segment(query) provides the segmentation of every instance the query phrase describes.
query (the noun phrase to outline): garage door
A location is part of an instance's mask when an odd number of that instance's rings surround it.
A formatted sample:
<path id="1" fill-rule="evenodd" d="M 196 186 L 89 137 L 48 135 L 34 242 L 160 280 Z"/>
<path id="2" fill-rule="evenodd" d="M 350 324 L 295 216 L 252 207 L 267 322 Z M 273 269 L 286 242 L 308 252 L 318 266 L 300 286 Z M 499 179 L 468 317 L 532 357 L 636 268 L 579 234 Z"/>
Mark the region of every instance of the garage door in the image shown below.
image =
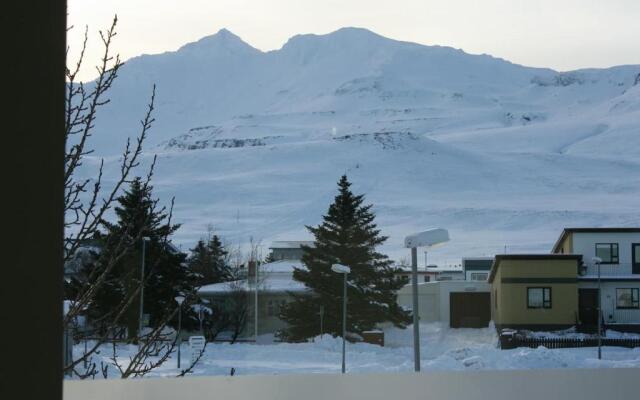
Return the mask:
<path id="1" fill-rule="evenodd" d="M 490 301 L 490 293 L 486 292 L 478 293 L 452 293 L 450 295 L 450 326 L 453 328 L 476 328 L 487 327 L 491 318 Z"/>

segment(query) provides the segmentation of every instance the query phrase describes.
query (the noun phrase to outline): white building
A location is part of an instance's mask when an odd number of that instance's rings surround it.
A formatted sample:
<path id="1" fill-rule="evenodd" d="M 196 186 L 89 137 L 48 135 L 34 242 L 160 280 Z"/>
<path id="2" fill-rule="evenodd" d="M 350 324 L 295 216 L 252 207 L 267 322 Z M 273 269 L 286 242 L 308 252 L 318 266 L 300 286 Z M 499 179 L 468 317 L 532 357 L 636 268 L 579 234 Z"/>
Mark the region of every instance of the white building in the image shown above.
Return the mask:
<path id="1" fill-rule="evenodd" d="M 418 276 L 418 283 L 439 281 L 460 280 L 464 280 L 465 277 L 462 266 L 442 266 L 430 265 L 425 268 L 418 268 L 417 272 Z M 411 282 L 411 277 L 412 271 L 411 267 L 404 266 L 400 266 L 402 271 L 395 275 L 399 276 L 403 276 Z"/>
<path id="2" fill-rule="evenodd" d="M 250 271 L 247 279 L 237 281 L 220 283 L 203 286 L 198 291 L 199 296 L 212 302 L 224 302 L 237 291 L 243 291 L 247 293 L 248 307 L 250 315 L 245 328 L 241 335 L 242 338 L 255 338 L 256 330 L 258 335 L 270 335 L 285 327 L 286 323 L 279 318 L 280 308 L 291 300 L 291 293 L 300 293 L 308 290 L 302 283 L 293 279 L 294 268 L 303 269 L 304 265 L 298 260 L 281 260 L 257 266 L 257 281 L 255 272 Z M 255 313 L 256 295 L 258 307 L 257 331 Z"/>
<path id="3" fill-rule="evenodd" d="M 462 327 L 487 327 L 491 317 L 490 300 L 490 286 L 487 282 L 456 280 L 441 281 L 422 283 L 418 284 L 419 315 L 421 322 L 441 322 L 455 328 Z M 413 309 L 412 285 L 405 285 L 398 293 L 397 302 L 406 309 Z"/>
<path id="4" fill-rule="evenodd" d="M 604 323 L 612 329 L 625 330 L 640 330 L 640 228 L 566 228 L 561 234 L 551 252 L 559 254 L 576 254 L 582 256 L 582 264 L 577 274 L 578 286 L 579 319 L 583 326 L 597 326 L 598 276 L 598 270 L 591 258 L 598 257 L 603 260 L 600 266 L 602 316 Z"/>
<path id="5" fill-rule="evenodd" d="M 271 259 L 275 261 L 280 260 L 301 260 L 303 253 L 302 246 L 310 247 L 314 247 L 315 245 L 313 241 L 274 241 L 269 248 L 271 250 L 270 255 Z"/>

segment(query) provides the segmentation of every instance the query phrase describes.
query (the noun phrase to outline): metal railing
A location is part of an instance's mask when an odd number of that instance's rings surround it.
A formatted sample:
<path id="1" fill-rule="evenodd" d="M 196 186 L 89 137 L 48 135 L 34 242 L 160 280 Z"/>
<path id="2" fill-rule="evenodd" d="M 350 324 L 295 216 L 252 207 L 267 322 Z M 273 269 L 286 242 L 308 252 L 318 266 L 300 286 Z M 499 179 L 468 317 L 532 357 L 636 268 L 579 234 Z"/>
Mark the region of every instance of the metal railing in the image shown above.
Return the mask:
<path id="1" fill-rule="evenodd" d="M 615 304 L 612 310 L 603 309 L 603 313 L 605 314 L 605 324 L 609 325 L 609 328 L 615 330 L 615 324 L 636 324 L 640 322 L 640 309 L 625 309 L 615 308 Z"/>

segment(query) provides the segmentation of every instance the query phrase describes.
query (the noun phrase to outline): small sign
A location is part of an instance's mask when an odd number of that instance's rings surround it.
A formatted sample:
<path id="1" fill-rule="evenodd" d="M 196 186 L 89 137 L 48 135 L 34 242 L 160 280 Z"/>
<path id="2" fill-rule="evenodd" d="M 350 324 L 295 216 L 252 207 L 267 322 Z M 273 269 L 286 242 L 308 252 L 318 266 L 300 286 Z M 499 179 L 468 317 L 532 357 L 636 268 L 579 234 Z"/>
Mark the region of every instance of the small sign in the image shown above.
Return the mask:
<path id="1" fill-rule="evenodd" d="M 206 341 L 204 336 L 189 336 L 189 344 L 191 355 L 191 364 L 195 363 L 198 358 L 205 347 Z"/>

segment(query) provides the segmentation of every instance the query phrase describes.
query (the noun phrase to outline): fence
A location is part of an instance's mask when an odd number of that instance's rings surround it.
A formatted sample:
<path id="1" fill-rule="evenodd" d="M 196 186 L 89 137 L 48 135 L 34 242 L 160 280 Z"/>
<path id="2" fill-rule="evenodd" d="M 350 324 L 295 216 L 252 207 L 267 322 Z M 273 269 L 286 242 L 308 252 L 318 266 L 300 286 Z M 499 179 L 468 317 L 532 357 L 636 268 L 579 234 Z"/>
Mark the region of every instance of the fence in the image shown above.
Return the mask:
<path id="1" fill-rule="evenodd" d="M 519 335 L 506 335 L 502 334 L 500 338 L 501 349 L 513 349 L 519 347 L 524 347 L 535 348 L 542 346 L 552 349 L 565 348 L 594 347 L 598 346 L 598 338 L 546 338 L 526 337 Z M 640 339 L 630 338 L 601 338 L 601 346 L 607 346 L 631 348 L 640 347 Z"/>

